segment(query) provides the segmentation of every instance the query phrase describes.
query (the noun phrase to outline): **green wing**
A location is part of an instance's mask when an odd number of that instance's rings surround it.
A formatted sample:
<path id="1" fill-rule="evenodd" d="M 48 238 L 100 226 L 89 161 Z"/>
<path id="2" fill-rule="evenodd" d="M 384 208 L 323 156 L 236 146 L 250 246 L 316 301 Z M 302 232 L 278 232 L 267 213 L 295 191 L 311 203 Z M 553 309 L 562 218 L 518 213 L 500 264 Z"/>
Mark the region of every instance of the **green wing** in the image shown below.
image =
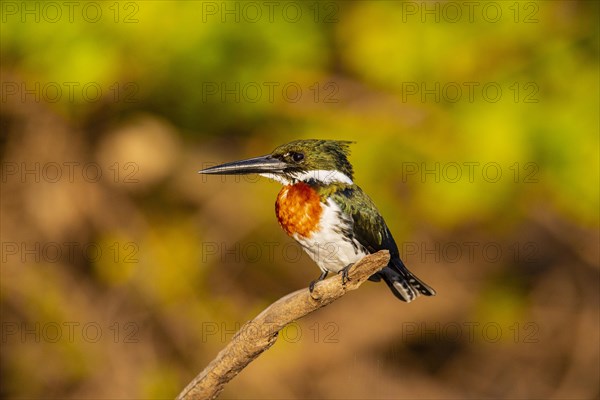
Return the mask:
<path id="1" fill-rule="evenodd" d="M 383 218 L 378 211 L 372 200 L 356 185 L 352 185 L 344 188 L 340 188 L 330 195 L 333 200 L 339 205 L 344 213 L 351 216 L 354 223 L 353 230 L 354 236 L 359 243 L 372 253 L 384 249 L 390 250 L 390 256 L 395 256 L 399 255 L 397 246 Z"/>

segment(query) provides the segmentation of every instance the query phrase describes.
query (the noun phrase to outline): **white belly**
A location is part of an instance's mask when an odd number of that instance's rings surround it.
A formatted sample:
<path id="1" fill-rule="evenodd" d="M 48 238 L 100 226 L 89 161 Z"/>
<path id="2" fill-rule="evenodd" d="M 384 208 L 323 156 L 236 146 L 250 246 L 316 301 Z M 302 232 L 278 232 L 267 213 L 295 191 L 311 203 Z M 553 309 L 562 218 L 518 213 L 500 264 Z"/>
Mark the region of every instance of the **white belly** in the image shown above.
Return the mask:
<path id="1" fill-rule="evenodd" d="M 367 250 L 354 239 L 350 239 L 343 233 L 352 231 L 353 220 L 342 212 L 339 206 L 329 198 L 327 204 L 322 204 L 323 208 L 323 213 L 319 225 L 320 229 L 312 234 L 310 238 L 305 238 L 295 234 L 294 237 L 297 240 L 307 253 L 317 264 L 322 271 L 338 273 L 345 267 L 358 261 L 368 254 Z"/>

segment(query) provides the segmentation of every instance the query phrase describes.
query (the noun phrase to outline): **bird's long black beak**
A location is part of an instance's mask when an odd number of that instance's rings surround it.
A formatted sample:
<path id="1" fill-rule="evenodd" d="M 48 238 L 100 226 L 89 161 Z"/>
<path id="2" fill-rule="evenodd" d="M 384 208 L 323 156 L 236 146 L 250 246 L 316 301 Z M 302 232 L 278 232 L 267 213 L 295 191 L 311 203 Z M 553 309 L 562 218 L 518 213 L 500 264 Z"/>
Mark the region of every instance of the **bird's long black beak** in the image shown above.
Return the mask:
<path id="1" fill-rule="evenodd" d="M 198 171 L 198 173 L 207 174 L 234 175 L 247 174 L 275 173 L 282 172 L 287 165 L 287 164 L 269 155 L 243 160 L 231 162 L 211 167 Z"/>

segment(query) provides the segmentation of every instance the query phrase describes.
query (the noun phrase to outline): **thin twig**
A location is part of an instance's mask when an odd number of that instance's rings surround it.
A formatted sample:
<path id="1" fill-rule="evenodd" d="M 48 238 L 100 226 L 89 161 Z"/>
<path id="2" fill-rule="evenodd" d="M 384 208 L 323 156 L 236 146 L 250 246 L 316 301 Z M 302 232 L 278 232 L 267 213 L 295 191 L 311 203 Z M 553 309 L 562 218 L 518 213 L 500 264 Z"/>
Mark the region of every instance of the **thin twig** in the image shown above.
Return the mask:
<path id="1" fill-rule="evenodd" d="M 230 342 L 204 370 L 193 379 L 190 383 L 178 396 L 177 400 L 214 399 L 222 391 L 225 385 L 263 352 L 272 346 L 277 339 L 279 331 L 289 324 L 324 306 L 329 304 L 341 297 L 349 291 L 356 289 L 372 275 L 387 265 L 389 261 L 389 253 L 387 249 L 365 257 L 354 265 L 349 271 L 347 281 L 344 285 L 340 274 L 318 283 L 311 294 L 308 289 L 298 290 L 283 297 L 272 304 L 252 320 L 243 325 Z"/>

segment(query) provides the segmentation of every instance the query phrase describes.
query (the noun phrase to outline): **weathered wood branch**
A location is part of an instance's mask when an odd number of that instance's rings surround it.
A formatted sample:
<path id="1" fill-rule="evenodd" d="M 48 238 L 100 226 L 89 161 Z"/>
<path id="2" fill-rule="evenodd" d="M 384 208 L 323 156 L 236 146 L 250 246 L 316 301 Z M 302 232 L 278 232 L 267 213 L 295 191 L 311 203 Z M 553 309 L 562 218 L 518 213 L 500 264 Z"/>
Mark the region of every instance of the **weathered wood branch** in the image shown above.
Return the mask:
<path id="1" fill-rule="evenodd" d="M 271 347 L 277 339 L 279 331 L 289 324 L 324 306 L 329 304 L 341 297 L 349 291 L 356 289 L 372 275 L 386 266 L 389 261 L 389 253 L 386 249 L 377 253 L 365 257 L 350 268 L 347 282 L 342 284 L 341 274 L 337 275 L 318 283 L 311 294 L 308 289 L 302 289 L 286 295 L 272 304 L 252 320 L 243 325 L 228 344 L 206 368 L 192 380 L 188 386 L 178 395 L 177 400 L 214 399 L 223 389 L 225 384 L 235 377 L 238 373 L 263 352 Z"/>

